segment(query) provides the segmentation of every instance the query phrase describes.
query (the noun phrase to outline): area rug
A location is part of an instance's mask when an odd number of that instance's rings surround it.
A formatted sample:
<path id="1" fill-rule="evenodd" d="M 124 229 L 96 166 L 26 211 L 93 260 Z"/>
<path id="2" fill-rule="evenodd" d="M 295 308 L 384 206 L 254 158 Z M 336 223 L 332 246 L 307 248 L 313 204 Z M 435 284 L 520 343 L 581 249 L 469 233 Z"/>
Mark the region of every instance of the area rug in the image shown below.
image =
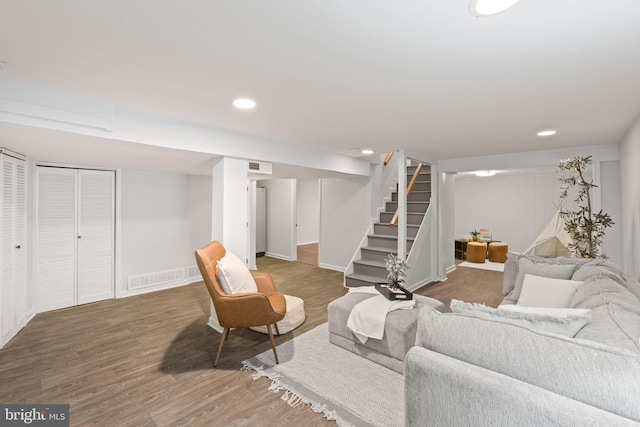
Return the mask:
<path id="1" fill-rule="evenodd" d="M 402 426 L 404 422 L 404 393 L 403 376 L 391 370 L 329 343 L 328 325 L 325 323 L 300 336 L 278 346 L 277 350 L 280 363 L 275 365 L 272 350 L 266 351 L 253 358 L 243 361 L 243 369 L 256 371 L 253 378 L 267 377 L 272 380 L 269 390 L 282 393 L 281 398 L 293 406 L 308 404 L 313 411 L 320 412 L 329 420 L 335 420 L 340 427 L 353 426 Z"/>
<path id="2" fill-rule="evenodd" d="M 497 271 L 504 272 L 504 263 L 491 262 L 487 260 L 485 263 L 475 263 L 464 261 L 457 266 L 474 268 L 486 270 Z"/>

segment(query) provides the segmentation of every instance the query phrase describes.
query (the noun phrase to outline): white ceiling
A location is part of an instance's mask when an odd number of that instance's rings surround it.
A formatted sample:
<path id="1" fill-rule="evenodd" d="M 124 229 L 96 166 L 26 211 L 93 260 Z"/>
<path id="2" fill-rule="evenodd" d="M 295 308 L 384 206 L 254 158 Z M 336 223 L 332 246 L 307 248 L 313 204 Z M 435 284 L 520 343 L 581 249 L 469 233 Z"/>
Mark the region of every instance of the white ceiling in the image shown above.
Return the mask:
<path id="1" fill-rule="evenodd" d="M 477 18 L 468 13 L 468 0 L 410 0 L 401 2 L 384 0 L 276 0 L 195 0 L 179 2 L 172 0 L 38 0 L 24 1 L 0 0 L 0 56 L 7 61 L 0 78 L 113 102 L 117 105 L 205 125 L 298 145 L 317 147 L 353 156 L 352 147 L 369 147 L 381 152 L 403 148 L 432 159 L 452 158 L 617 143 L 640 114 L 640 0 L 523 0 L 509 11 L 491 18 Z M 237 96 L 250 96 L 258 102 L 258 108 L 250 112 L 235 111 L 230 103 Z M 535 136 L 537 130 L 557 128 L 557 136 L 542 139 Z M 204 155 L 184 153 L 195 166 L 210 159 Z M 4 128 L 0 135 L 17 130 Z"/>

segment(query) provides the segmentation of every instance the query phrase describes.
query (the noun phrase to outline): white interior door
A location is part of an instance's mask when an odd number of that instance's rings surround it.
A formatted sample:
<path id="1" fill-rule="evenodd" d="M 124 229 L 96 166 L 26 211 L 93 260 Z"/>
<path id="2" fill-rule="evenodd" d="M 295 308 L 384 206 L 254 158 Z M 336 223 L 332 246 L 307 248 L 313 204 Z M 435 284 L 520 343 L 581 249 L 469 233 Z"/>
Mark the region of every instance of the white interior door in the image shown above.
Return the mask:
<path id="1" fill-rule="evenodd" d="M 16 310 L 15 314 L 16 328 L 16 332 L 26 325 L 27 319 L 27 282 L 26 275 L 27 271 L 26 248 L 26 162 L 23 160 L 14 160 L 15 166 L 15 215 L 14 240 L 13 244 L 14 248 L 14 282 Z"/>
<path id="2" fill-rule="evenodd" d="M 114 196 L 115 173 L 111 171 L 79 170 L 78 175 L 79 194 L 78 203 L 78 267 L 77 303 L 82 304 L 112 298 L 114 294 Z"/>
<path id="3" fill-rule="evenodd" d="M 77 215 L 76 202 L 77 198 L 76 179 L 76 170 L 72 169 L 47 167 L 37 167 L 38 186 L 37 205 L 37 240 L 36 269 L 36 296 L 37 312 L 52 310 L 76 305 L 76 282 L 77 236 L 76 231 Z"/>
<path id="4" fill-rule="evenodd" d="M 14 255 L 15 251 L 14 238 L 14 159 L 6 155 L 2 155 L 2 263 L 2 281 L 1 279 L 2 288 L 0 292 L 2 303 L 2 330 L 1 345 L 10 340 L 15 334 L 15 304 L 14 281 Z"/>
<path id="5" fill-rule="evenodd" d="M 47 167 L 38 166 L 37 240 L 36 285 L 37 312 L 42 312 L 112 298 L 114 294 L 114 226 L 115 222 L 114 203 L 115 172 L 94 170 Z"/>

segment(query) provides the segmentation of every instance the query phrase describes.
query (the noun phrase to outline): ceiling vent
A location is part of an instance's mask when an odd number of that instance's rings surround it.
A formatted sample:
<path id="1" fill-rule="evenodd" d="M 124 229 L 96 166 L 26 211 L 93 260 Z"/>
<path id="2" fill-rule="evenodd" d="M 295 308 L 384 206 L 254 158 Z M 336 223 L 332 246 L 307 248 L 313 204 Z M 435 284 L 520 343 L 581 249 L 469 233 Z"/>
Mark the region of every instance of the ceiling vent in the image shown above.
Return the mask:
<path id="1" fill-rule="evenodd" d="M 249 172 L 254 173 L 270 175 L 272 174 L 272 164 L 267 162 L 251 161 L 249 161 Z"/>

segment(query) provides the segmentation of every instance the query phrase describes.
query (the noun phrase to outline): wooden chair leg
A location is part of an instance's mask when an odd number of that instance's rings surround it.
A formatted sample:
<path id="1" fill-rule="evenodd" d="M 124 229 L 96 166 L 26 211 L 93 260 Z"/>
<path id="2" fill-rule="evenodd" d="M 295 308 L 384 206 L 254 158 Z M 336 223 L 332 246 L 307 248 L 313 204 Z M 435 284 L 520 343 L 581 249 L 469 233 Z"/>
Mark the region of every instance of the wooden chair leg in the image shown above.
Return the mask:
<path id="1" fill-rule="evenodd" d="M 266 325 L 268 332 L 273 351 L 276 364 L 279 364 L 274 338 L 270 324 Z"/>
<path id="2" fill-rule="evenodd" d="M 280 334 L 279 329 L 277 323 L 274 323 L 275 328 L 276 332 L 276 336 L 277 335 L 279 336 Z"/>
<path id="3" fill-rule="evenodd" d="M 229 332 L 231 328 L 224 328 L 224 329 L 220 342 L 216 357 L 214 363 L 213 367 L 217 367 L 218 362 L 220 357 L 223 346 L 228 337 Z"/>

